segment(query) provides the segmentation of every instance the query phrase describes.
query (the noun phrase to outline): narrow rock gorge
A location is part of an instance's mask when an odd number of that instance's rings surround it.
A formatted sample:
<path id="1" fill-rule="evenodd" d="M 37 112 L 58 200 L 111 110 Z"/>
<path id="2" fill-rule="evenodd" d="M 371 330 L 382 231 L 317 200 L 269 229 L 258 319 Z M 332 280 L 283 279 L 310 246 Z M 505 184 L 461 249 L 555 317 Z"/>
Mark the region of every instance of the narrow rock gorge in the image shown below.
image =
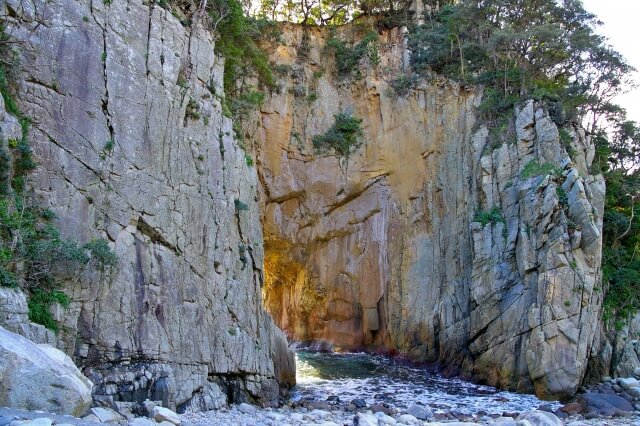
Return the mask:
<path id="1" fill-rule="evenodd" d="M 39 166 L 28 179 L 40 204 L 55 213 L 61 234 L 83 243 L 95 237 L 107 238 L 118 259 L 117 268 L 86 273 L 64 287 L 72 303 L 57 315 L 61 330 L 54 339 L 94 383 L 94 399 L 111 398 L 120 401 L 160 400 L 165 407 L 197 410 L 217 408 L 229 402 L 255 402 L 265 405 L 278 404 L 280 382 L 285 387 L 294 380 L 293 358 L 285 338 L 262 307 L 263 261 L 262 235 L 257 198 L 258 183 L 255 169 L 246 165 L 245 154 L 234 139 L 231 120 L 221 114 L 222 61 L 216 56 L 213 35 L 197 26 L 185 28 L 175 16 L 157 5 L 135 1 L 7 1 L 1 5 L 6 31 L 18 43 L 20 56 L 16 82 L 21 111 L 33 119 L 29 137 Z M 5 137 L 18 121 L 2 109 L 0 126 Z"/>
<path id="2" fill-rule="evenodd" d="M 276 406 L 284 390 L 295 383 L 295 363 L 286 338 L 323 347 L 372 351 L 440 365 L 448 374 L 549 399 L 573 395 L 584 380 L 590 358 L 594 379 L 607 371 L 612 349 L 601 329 L 602 304 L 601 263 L 605 184 L 601 175 L 590 172 L 595 148 L 585 130 L 555 125 L 549 105 L 533 100 L 522 102 L 505 123 L 486 122 L 478 113 L 483 88 L 455 83 L 440 76 L 413 77 L 405 27 L 379 30 L 376 46 L 348 75 L 337 75 L 334 55 L 325 48 L 332 37 L 358 42 L 373 25 L 371 21 L 329 28 L 281 24 L 281 44 L 266 47 L 280 87 L 267 93 L 265 102 L 242 123 L 242 136 L 224 108 L 224 59 L 216 54 L 216 37 L 199 23 L 197 13 L 188 26 L 157 3 L 144 1 L 5 0 L 0 6 L 4 28 L 20 48 L 15 82 L 19 107 L 32 121 L 29 137 L 38 166 L 27 179 L 39 204 L 53 212 L 62 235 L 82 243 L 103 237 L 119 259 L 116 268 L 87 270 L 63 286 L 72 301 L 67 309 L 56 305 L 57 335 L 29 322 L 25 294 L 8 288 L 0 292 L 0 326 L 40 343 L 52 343 L 70 356 L 93 384 L 94 401 L 139 402 L 148 398 L 180 412 L 208 410 L 239 402 Z M 362 119 L 362 144 L 347 152 L 318 151 L 311 140 L 327 131 L 341 112 Z M 0 104 L 0 141 L 4 150 L 21 130 L 16 118 Z"/>
<path id="3" fill-rule="evenodd" d="M 460 86 L 436 77 L 420 80 L 402 94 L 393 80 L 411 69 L 404 35 L 400 30 L 386 31 L 380 37 L 376 61 L 368 60 L 359 77 L 338 78 L 325 45 L 332 34 L 325 30 L 286 26 L 283 45 L 272 51 L 271 59 L 283 69 L 280 82 L 282 92 L 271 94 L 248 134 L 254 134 L 263 199 L 266 283 L 263 291 L 267 309 L 292 339 L 348 349 L 363 349 L 405 356 L 416 361 L 440 362 L 451 373 L 493 385 L 550 398 L 573 394 L 581 383 L 598 326 L 602 297 L 600 286 L 601 236 L 605 185 L 602 177 L 588 172 L 595 149 L 581 129 L 558 129 L 543 104 L 530 101 L 520 106 L 509 125 L 489 130 L 475 112 L 483 93 L 478 88 Z M 311 138 L 328 130 L 337 114 L 344 111 L 363 119 L 364 144 L 345 157 L 334 153 L 320 154 L 314 149 Z M 341 27 L 339 38 L 357 41 L 364 33 L 356 26 Z"/>

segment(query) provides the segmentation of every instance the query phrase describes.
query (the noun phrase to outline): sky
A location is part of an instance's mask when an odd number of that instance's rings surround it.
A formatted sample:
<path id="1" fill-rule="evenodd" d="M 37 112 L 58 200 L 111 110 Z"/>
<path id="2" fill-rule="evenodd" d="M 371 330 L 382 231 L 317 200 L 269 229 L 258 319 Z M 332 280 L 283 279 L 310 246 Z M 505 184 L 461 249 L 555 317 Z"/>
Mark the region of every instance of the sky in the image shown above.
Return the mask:
<path id="1" fill-rule="evenodd" d="M 586 10 L 598 16 L 604 25 L 599 29 L 599 33 L 607 37 L 611 45 L 618 51 L 623 54 L 631 65 L 640 71 L 640 0 L 582 0 Z M 640 87 L 618 98 L 617 102 L 627 109 L 628 119 L 640 122 Z M 640 73 L 636 73 L 635 78 L 640 85 Z"/>

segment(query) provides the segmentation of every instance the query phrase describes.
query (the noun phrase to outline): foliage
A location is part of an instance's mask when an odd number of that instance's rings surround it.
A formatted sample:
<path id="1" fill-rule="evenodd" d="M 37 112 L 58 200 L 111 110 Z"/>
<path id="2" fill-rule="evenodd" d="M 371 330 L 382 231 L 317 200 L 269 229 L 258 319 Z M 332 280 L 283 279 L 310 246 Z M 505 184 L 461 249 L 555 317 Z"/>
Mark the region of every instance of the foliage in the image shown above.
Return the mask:
<path id="1" fill-rule="evenodd" d="M 528 179 L 536 176 L 557 175 L 561 172 L 560 168 L 550 163 L 542 163 L 542 164 L 535 160 L 531 160 L 530 162 L 526 164 L 521 173 L 521 177 L 524 179 Z"/>
<path id="2" fill-rule="evenodd" d="M 336 36 L 334 30 L 327 42 L 327 49 L 333 52 L 335 56 L 336 68 L 338 75 L 342 77 L 353 76 L 359 76 L 360 68 L 360 61 L 365 57 L 369 58 L 372 64 L 379 62 L 377 43 L 378 35 L 375 31 L 368 32 L 362 39 L 362 40 L 351 47 L 348 47 L 346 42 Z"/>
<path id="3" fill-rule="evenodd" d="M 504 217 L 499 207 L 495 206 L 490 210 L 487 211 L 483 210 L 479 210 L 474 217 L 474 221 L 479 222 L 483 228 L 488 224 L 504 223 L 505 221 Z"/>
<path id="4" fill-rule="evenodd" d="M 269 20 L 281 20 L 298 23 L 306 26 L 311 25 L 341 25 L 360 16 L 368 16 L 375 15 L 384 20 L 399 20 L 399 16 L 404 16 L 406 21 L 406 14 L 410 2 L 406 0 L 305 0 L 298 1 L 289 0 L 261 0 L 258 15 Z"/>
<path id="5" fill-rule="evenodd" d="M 363 131 L 361 126 L 362 120 L 353 116 L 349 113 L 341 112 L 334 116 L 335 121 L 331 128 L 325 133 L 321 135 L 317 135 L 312 138 L 313 145 L 318 152 L 326 152 L 332 150 L 341 156 L 348 156 L 351 150 L 358 147 L 362 143 Z"/>
<path id="6" fill-rule="evenodd" d="M 409 44 L 412 50 L 412 66 L 421 73 L 433 71 L 458 81 L 484 85 L 486 89 L 483 102 L 479 109 L 483 115 L 499 114 L 513 107 L 520 99 L 533 98 L 559 104 L 561 121 L 581 119 L 589 115 L 593 130 L 599 119 L 609 112 L 611 99 L 623 90 L 632 67 L 596 33 L 597 19 L 583 8 L 582 3 L 576 0 L 535 0 L 527 1 L 489 0 L 481 2 L 463 0 L 444 5 L 436 13 L 427 15 L 426 23 L 410 31 Z"/>

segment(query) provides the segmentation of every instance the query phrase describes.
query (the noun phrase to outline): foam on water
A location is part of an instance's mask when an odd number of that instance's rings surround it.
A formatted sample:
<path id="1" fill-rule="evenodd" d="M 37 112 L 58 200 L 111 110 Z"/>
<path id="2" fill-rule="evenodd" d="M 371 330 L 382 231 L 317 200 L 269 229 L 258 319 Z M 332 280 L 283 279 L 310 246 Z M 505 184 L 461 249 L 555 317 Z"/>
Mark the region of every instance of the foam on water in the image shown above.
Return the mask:
<path id="1" fill-rule="evenodd" d="M 386 357 L 359 353 L 353 354 L 319 353 L 299 350 L 296 354 L 297 377 L 298 385 L 293 389 L 291 400 L 298 401 L 306 399 L 313 400 L 325 400 L 330 396 L 337 396 L 345 403 L 357 398 L 364 399 L 368 404 L 379 403 L 386 403 L 398 408 L 405 408 L 414 403 L 420 403 L 430 407 L 435 413 L 451 411 L 470 415 L 482 412 L 489 414 L 501 414 L 505 412 L 520 412 L 535 409 L 542 404 L 549 404 L 531 395 L 519 394 L 497 390 L 492 387 L 474 384 L 458 379 L 448 379 L 424 369 L 401 365 Z M 550 403 L 554 410 L 559 407 L 559 403 Z"/>

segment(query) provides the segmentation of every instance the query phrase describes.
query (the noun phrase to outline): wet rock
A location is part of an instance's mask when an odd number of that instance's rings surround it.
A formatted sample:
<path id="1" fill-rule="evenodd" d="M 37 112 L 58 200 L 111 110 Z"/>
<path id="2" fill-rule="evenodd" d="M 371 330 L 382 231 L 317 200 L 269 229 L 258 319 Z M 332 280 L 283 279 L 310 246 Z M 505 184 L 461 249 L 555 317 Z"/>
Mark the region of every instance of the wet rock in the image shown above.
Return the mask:
<path id="1" fill-rule="evenodd" d="M 366 401 L 362 399 L 355 399 L 351 401 L 351 405 L 352 404 L 357 408 L 365 408 L 367 405 Z"/>

